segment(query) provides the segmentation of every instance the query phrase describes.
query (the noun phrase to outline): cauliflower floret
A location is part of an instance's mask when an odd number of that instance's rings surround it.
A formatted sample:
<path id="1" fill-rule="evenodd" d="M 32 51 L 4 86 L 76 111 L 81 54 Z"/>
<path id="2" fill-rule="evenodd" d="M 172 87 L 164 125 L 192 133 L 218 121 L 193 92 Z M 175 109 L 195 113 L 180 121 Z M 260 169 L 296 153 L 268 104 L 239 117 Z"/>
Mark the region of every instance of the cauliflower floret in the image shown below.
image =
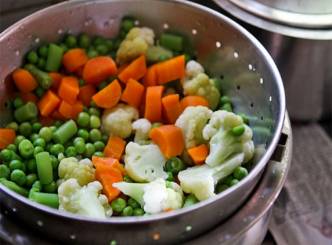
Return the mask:
<path id="1" fill-rule="evenodd" d="M 76 179 L 80 185 L 85 185 L 95 180 L 95 170 L 92 163 L 89 159 L 85 159 L 78 161 L 79 160 L 73 157 L 68 157 L 70 158 L 65 158 L 60 161 L 58 168 L 58 172 L 59 178 L 62 180 L 59 182 L 72 178 Z"/>
<path id="2" fill-rule="evenodd" d="M 133 142 L 129 142 L 126 147 L 124 160 L 125 164 L 125 168 L 129 177 L 138 182 L 149 182 L 154 180 L 160 178 L 166 179 L 168 175 L 163 169 L 166 161 L 158 146 L 154 144 L 142 145 Z"/>
<path id="3" fill-rule="evenodd" d="M 135 135 L 134 142 L 138 143 L 139 144 L 145 144 L 149 142 L 149 133 L 152 126 L 152 124 L 147 119 L 143 118 L 141 119 L 139 119 L 133 122 L 132 126 L 134 131 L 135 131 Z"/>
<path id="4" fill-rule="evenodd" d="M 190 60 L 186 65 L 186 77 L 190 79 L 197 76 L 198 74 L 203 73 L 204 73 L 204 69 L 203 66 L 196 61 L 194 60 Z"/>
<path id="5" fill-rule="evenodd" d="M 120 191 L 136 200 L 139 203 L 146 213 L 153 214 L 160 213 L 164 211 L 173 210 L 181 208 L 183 204 L 183 193 L 181 187 L 177 184 L 173 182 L 167 182 L 163 179 L 159 178 L 152 182 L 143 184 L 141 183 L 137 183 L 117 182 L 112 185 L 120 190 Z"/>
<path id="6" fill-rule="evenodd" d="M 210 152 L 206 160 L 206 164 L 211 166 L 215 166 L 221 164 L 229 157 L 234 154 L 244 152 L 244 162 L 248 162 L 252 158 L 254 154 L 254 145 L 252 139 L 253 134 L 251 129 L 247 125 L 243 124 L 243 121 L 241 117 L 231 112 L 223 111 L 220 110 L 213 113 L 209 122 L 203 129 L 203 135 L 204 139 L 209 140 L 210 138 Z M 232 128 L 243 125 L 244 129 L 243 133 L 240 135 L 232 134 Z"/>
<path id="7" fill-rule="evenodd" d="M 102 130 L 111 136 L 118 136 L 122 138 L 126 138 L 130 136 L 132 132 L 132 121 L 137 119 L 139 116 L 138 110 L 135 108 L 131 106 L 123 104 L 118 104 L 118 105 L 111 109 L 106 109 L 103 114 L 102 119 Z"/>
<path id="8" fill-rule="evenodd" d="M 129 32 L 126 37 L 122 42 L 120 45 L 116 55 L 116 59 L 119 64 L 122 64 L 127 63 L 131 61 L 141 55 L 146 53 L 149 46 L 152 46 L 154 43 L 154 38 L 155 36 L 153 30 L 149 28 L 145 27 L 133 27 Z"/>
<path id="9" fill-rule="evenodd" d="M 187 95 L 196 95 L 204 97 L 209 103 L 209 107 L 214 110 L 218 105 L 219 103 L 220 97 L 220 93 L 216 86 L 215 85 L 214 81 L 208 77 L 205 73 L 200 73 L 194 77 L 190 79 L 185 79 L 183 84 L 184 94 Z"/>
<path id="10" fill-rule="evenodd" d="M 202 135 L 202 131 L 204 127 L 210 118 L 212 114 L 212 111 L 206 107 L 202 106 L 197 106 L 193 107 L 187 107 L 178 118 L 175 124 L 178 127 L 182 129 L 184 135 L 185 141 L 185 145 L 187 149 L 195 146 L 205 142 Z"/>
<path id="11" fill-rule="evenodd" d="M 222 179 L 226 177 L 234 172 L 235 168 L 241 165 L 244 159 L 244 155 L 245 154 L 241 153 L 234 156 L 225 162 L 221 165 L 215 167 L 211 167 L 206 164 L 189 168 L 179 172 L 178 177 L 182 190 L 187 193 L 193 193 L 199 201 L 204 200 L 209 198 L 215 195 L 215 187 L 218 182 Z"/>
<path id="12" fill-rule="evenodd" d="M 58 189 L 59 200 L 60 204 L 59 206 L 59 210 L 66 211 L 73 213 L 78 214 L 89 217 L 98 218 L 104 218 L 108 217 L 112 215 L 112 210 L 109 204 L 106 196 L 101 194 L 102 186 L 100 182 L 96 181 L 92 182 L 85 186 L 81 186 L 76 179 L 72 178 L 67 180 L 60 185 Z"/>

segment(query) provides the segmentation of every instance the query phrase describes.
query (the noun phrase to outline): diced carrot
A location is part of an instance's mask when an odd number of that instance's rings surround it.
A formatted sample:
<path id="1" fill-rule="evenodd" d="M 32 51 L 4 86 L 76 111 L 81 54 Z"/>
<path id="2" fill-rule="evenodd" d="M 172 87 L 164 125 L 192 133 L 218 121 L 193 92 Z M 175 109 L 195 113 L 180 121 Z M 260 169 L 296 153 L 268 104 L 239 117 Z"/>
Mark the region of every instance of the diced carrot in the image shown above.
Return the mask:
<path id="1" fill-rule="evenodd" d="M 5 148 L 10 144 L 14 143 L 15 137 L 16 139 L 16 134 L 14 130 L 13 129 L 5 128 L 0 128 L 0 149 L 4 149 Z"/>
<path id="2" fill-rule="evenodd" d="M 30 92 L 26 93 L 20 93 L 20 95 L 19 95 L 22 100 L 26 103 L 28 102 L 32 102 L 37 103 L 38 99 L 38 97 L 34 94 Z"/>
<path id="3" fill-rule="evenodd" d="M 186 96 L 180 101 L 181 111 L 182 111 L 186 110 L 184 109 L 190 106 L 204 106 L 209 107 L 209 103 L 208 102 L 204 97 L 200 96 Z"/>
<path id="4" fill-rule="evenodd" d="M 126 172 L 124 167 L 117 159 L 110 157 L 103 157 L 93 156 L 92 159 L 93 164 L 98 171 L 107 171 L 114 168 L 115 169 L 119 170 L 119 172 L 123 175 L 125 175 Z"/>
<path id="5" fill-rule="evenodd" d="M 113 186 L 114 183 L 123 181 L 123 176 L 117 171 L 113 171 L 115 170 L 108 172 L 97 172 L 96 177 L 97 180 L 100 181 L 103 187 L 103 192 L 107 197 L 109 202 L 113 201 L 116 198 L 121 194 L 120 190 L 114 187 Z"/>
<path id="6" fill-rule="evenodd" d="M 125 83 L 131 78 L 132 79 L 138 80 L 143 77 L 144 77 L 145 74 L 147 69 L 146 66 L 146 60 L 144 55 L 141 55 L 140 57 L 131 62 L 128 66 L 124 68 L 120 74 L 118 76 L 121 81 Z"/>
<path id="7" fill-rule="evenodd" d="M 155 128 L 154 128 L 150 131 L 149 135 L 153 142 L 158 145 L 161 150 L 161 151 L 166 158 L 168 158 L 180 155 L 183 152 L 184 148 L 184 139 L 182 131 L 182 129 L 173 125 L 165 125 Z"/>
<path id="8" fill-rule="evenodd" d="M 121 98 L 121 100 L 134 107 L 138 108 L 141 103 L 144 93 L 144 86 L 135 80 L 133 79 L 129 79 L 123 92 Z"/>
<path id="9" fill-rule="evenodd" d="M 104 149 L 104 155 L 107 157 L 111 157 L 120 160 L 124 151 L 126 143 L 126 141 L 119 137 L 115 136 L 110 136 L 112 137 L 109 137 L 106 147 Z"/>
<path id="10" fill-rule="evenodd" d="M 178 117 L 181 113 L 181 109 L 179 99 L 180 98 L 178 94 L 171 94 L 162 98 L 163 111 L 166 119 L 168 123 L 173 124 L 175 123 Z"/>
<path id="11" fill-rule="evenodd" d="M 85 65 L 83 71 L 83 75 L 82 73 L 83 78 L 87 83 L 98 84 L 107 78 L 113 75 L 116 75 L 117 71 L 117 67 L 116 64 L 112 58 L 107 56 L 99 56 L 89 60 Z"/>
<path id="12" fill-rule="evenodd" d="M 152 86 L 156 86 L 158 82 L 156 70 L 156 65 L 151 65 L 147 70 L 143 79 L 143 85 L 146 87 Z"/>
<path id="13" fill-rule="evenodd" d="M 12 75 L 13 79 L 18 90 L 25 93 L 30 92 L 37 88 L 38 87 L 38 83 L 37 82 L 30 72 L 24 69 L 19 68 L 14 71 Z"/>
<path id="14" fill-rule="evenodd" d="M 203 144 L 189 149 L 187 150 L 189 155 L 193 161 L 196 165 L 200 165 L 204 163 L 209 153 L 209 149 L 208 149 L 207 145 Z"/>
<path id="15" fill-rule="evenodd" d="M 38 103 L 38 105 L 39 111 L 42 116 L 47 117 L 56 109 L 60 102 L 60 100 L 56 94 L 50 90 L 48 90 L 43 96 Z"/>
<path id="16" fill-rule="evenodd" d="M 162 86 L 150 86 L 152 87 L 147 87 L 146 91 L 145 108 L 144 117 L 150 121 L 151 122 L 161 122 L 162 116 L 162 106 L 161 99 L 164 87 Z"/>
<path id="17" fill-rule="evenodd" d="M 97 92 L 94 86 L 90 84 L 88 84 L 81 87 L 80 86 L 78 98 L 82 101 L 85 106 L 90 106 L 91 100 L 92 100 L 92 96 Z"/>
<path id="18" fill-rule="evenodd" d="M 60 98 L 71 104 L 73 104 L 76 102 L 78 94 L 79 94 L 79 83 L 77 78 L 72 76 L 67 76 L 62 78 L 58 91 L 58 94 Z"/>
<path id="19" fill-rule="evenodd" d="M 77 70 L 77 69 L 85 65 L 85 64 L 88 60 L 88 58 L 84 49 L 78 48 L 73 48 L 75 49 L 71 49 L 64 54 L 62 60 L 63 64 L 67 71 L 72 72 L 78 71 Z"/>
<path id="20" fill-rule="evenodd" d="M 64 118 L 69 119 L 76 119 L 77 115 L 81 112 L 83 111 L 83 105 L 80 101 L 76 101 L 74 104 L 70 104 L 64 100 L 61 101 L 58 111 Z"/>
<path id="21" fill-rule="evenodd" d="M 108 85 L 97 93 L 92 97 L 93 101 L 95 102 L 97 106 L 104 108 L 111 108 L 115 106 L 119 101 L 121 97 L 121 87 L 118 81 L 119 80 L 114 80 Z"/>
<path id="22" fill-rule="evenodd" d="M 52 72 L 48 73 L 52 80 L 52 84 L 51 88 L 55 90 L 57 90 L 59 87 L 63 76 L 62 75 L 62 74 L 55 72 Z"/>
<path id="23" fill-rule="evenodd" d="M 156 74 L 158 81 L 159 84 L 164 84 L 178 79 L 182 79 L 184 77 L 185 73 L 185 55 L 181 55 L 165 61 L 157 64 L 156 67 Z"/>

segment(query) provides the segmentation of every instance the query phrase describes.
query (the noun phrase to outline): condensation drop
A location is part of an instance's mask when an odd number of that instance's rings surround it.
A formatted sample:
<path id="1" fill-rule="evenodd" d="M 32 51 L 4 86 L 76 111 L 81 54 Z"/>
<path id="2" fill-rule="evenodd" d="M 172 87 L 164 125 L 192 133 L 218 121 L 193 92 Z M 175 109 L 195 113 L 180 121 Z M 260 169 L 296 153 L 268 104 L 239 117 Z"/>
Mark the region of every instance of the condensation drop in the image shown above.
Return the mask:
<path id="1" fill-rule="evenodd" d="M 263 84 L 264 82 L 263 78 L 260 78 L 259 82 L 261 83 L 259 84 Z"/>
<path id="2" fill-rule="evenodd" d="M 169 27 L 168 23 L 164 23 L 163 26 L 164 29 L 169 29 Z"/>
<path id="3" fill-rule="evenodd" d="M 40 41 L 40 38 L 36 37 L 38 38 L 35 38 L 34 42 L 37 43 L 41 42 Z"/>
<path id="4" fill-rule="evenodd" d="M 135 20 L 134 24 L 136 25 L 134 26 L 137 26 L 141 23 L 140 22 L 139 20 Z"/>
<path id="5" fill-rule="evenodd" d="M 19 56 L 20 55 L 20 51 L 18 50 L 16 50 L 15 53 L 16 56 Z"/>
<path id="6" fill-rule="evenodd" d="M 238 58 L 239 57 L 239 53 L 238 52 L 234 52 L 234 58 Z"/>
<path id="7" fill-rule="evenodd" d="M 12 212 L 16 212 L 18 210 L 16 208 L 12 208 Z"/>
<path id="8" fill-rule="evenodd" d="M 249 70 L 253 70 L 253 68 L 252 64 L 249 64 L 248 67 Z"/>
<path id="9" fill-rule="evenodd" d="M 60 28 L 57 32 L 59 35 L 63 33 L 63 30 L 61 29 Z"/>
<path id="10" fill-rule="evenodd" d="M 269 96 L 269 101 L 272 102 L 272 96 Z"/>
<path id="11" fill-rule="evenodd" d="M 41 227 L 42 225 L 43 227 L 43 222 L 40 220 L 38 220 L 37 223 L 37 225 Z"/>
<path id="12" fill-rule="evenodd" d="M 70 234 L 70 239 L 75 240 L 76 239 L 76 235 L 72 234 L 71 236 Z"/>
<path id="13" fill-rule="evenodd" d="M 197 34 L 197 30 L 196 29 L 192 29 L 192 34 L 195 35 Z"/>
<path id="14" fill-rule="evenodd" d="M 216 47 L 219 48 L 221 47 L 221 44 L 218 40 L 216 43 Z"/>
<path id="15" fill-rule="evenodd" d="M 188 225 L 189 226 L 186 226 L 185 230 L 188 232 L 192 230 L 192 226 Z"/>

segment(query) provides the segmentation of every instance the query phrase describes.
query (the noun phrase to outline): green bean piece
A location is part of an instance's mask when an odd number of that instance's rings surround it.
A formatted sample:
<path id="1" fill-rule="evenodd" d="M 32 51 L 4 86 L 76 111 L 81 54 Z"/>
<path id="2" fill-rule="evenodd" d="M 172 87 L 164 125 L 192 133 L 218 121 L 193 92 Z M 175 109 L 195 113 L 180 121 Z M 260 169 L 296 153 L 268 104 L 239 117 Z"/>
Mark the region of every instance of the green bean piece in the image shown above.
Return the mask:
<path id="1" fill-rule="evenodd" d="M 94 127 L 91 131 L 90 129 L 89 137 L 92 142 L 100 141 L 102 137 L 102 135 L 100 131 L 101 130 L 99 130 L 95 128 Z"/>
<path id="2" fill-rule="evenodd" d="M 140 208 L 140 204 L 134 199 L 133 198 L 129 198 L 127 201 L 128 205 L 132 207 L 133 209 L 138 208 Z"/>
<path id="3" fill-rule="evenodd" d="M 0 178 L 3 178 L 8 179 L 10 175 L 10 170 L 6 165 L 2 164 L 0 166 Z"/>
<path id="4" fill-rule="evenodd" d="M 29 199 L 33 201 L 53 208 L 58 208 L 59 204 L 59 199 L 57 194 L 51 193 L 33 192 L 29 194 Z"/>
<path id="5" fill-rule="evenodd" d="M 32 64 L 36 64 L 38 62 L 38 58 L 39 58 L 37 54 L 38 53 L 34 51 L 30 51 L 27 55 L 26 58 L 28 62 Z"/>
<path id="6" fill-rule="evenodd" d="M 55 144 L 51 146 L 50 152 L 52 155 L 57 156 L 61 153 L 64 153 L 65 149 L 63 145 L 59 144 Z"/>
<path id="7" fill-rule="evenodd" d="M 24 136 L 27 137 L 30 135 L 31 135 L 32 131 L 32 127 L 30 123 L 28 122 L 24 122 L 20 124 L 19 129 L 19 133 Z"/>
<path id="8" fill-rule="evenodd" d="M 199 202 L 199 201 L 195 196 L 194 194 L 189 194 L 191 195 L 188 195 L 185 199 L 183 207 L 185 207 L 183 208 L 191 206 L 193 205 Z"/>
<path id="9" fill-rule="evenodd" d="M 46 58 L 48 54 L 48 46 L 46 45 L 44 45 L 40 47 L 39 46 L 38 53 L 40 56 L 41 57 Z"/>
<path id="10" fill-rule="evenodd" d="M 36 161 L 33 157 L 33 159 L 29 159 L 27 162 L 27 169 L 29 173 L 36 173 L 37 169 Z"/>
<path id="11" fill-rule="evenodd" d="M 220 185 L 219 183 L 216 187 L 216 193 L 219 193 L 229 188 L 229 186 L 225 184 L 220 183 Z"/>
<path id="12" fill-rule="evenodd" d="M 144 211 L 142 208 L 135 208 L 133 211 L 133 215 L 136 216 L 143 216 L 145 212 Z"/>
<path id="13" fill-rule="evenodd" d="M 55 126 L 51 126 L 49 127 L 53 133 L 57 130 L 57 127 Z"/>
<path id="14" fill-rule="evenodd" d="M 77 118 L 77 122 L 78 126 L 83 127 L 88 127 L 90 123 L 90 117 L 88 113 L 86 112 L 80 112 Z"/>
<path id="15" fill-rule="evenodd" d="M 184 40 L 182 36 L 177 35 L 168 33 L 162 33 L 160 39 L 160 45 L 171 50 L 180 52 L 181 51 L 183 50 L 183 44 Z"/>
<path id="16" fill-rule="evenodd" d="M 13 152 L 11 150 L 7 149 L 3 149 L 0 154 L 0 158 L 2 161 L 7 162 L 11 161 L 13 156 Z"/>
<path id="17" fill-rule="evenodd" d="M 94 146 L 96 151 L 103 151 L 105 147 L 105 144 L 101 141 L 100 140 L 95 142 L 94 141 Z"/>
<path id="18" fill-rule="evenodd" d="M 57 185 L 54 181 L 49 184 L 45 185 L 42 186 L 43 191 L 49 193 L 56 193 L 57 189 Z"/>
<path id="19" fill-rule="evenodd" d="M 91 115 L 90 118 L 90 127 L 93 128 L 98 128 L 102 125 L 101 124 L 100 118 L 94 115 Z"/>
<path id="20" fill-rule="evenodd" d="M 89 143 L 88 142 L 85 146 L 85 151 L 84 153 L 86 157 L 91 157 L 95 152 L 95 148 L 93 144 Z"/>
<path id="21" fill-rule="evenodd" d="M 14 116 L 17 121 L 20 122 L 28 121 L 36 118 L 38 114 L 38 111 L 36 106 L 33 102 L 29 102 L 19 108 L 17 108 L 14 112 Z"/>
<path id="22" fill-rule="evenodd" d="M 25 139 L 21 141 L 18 147 L 20 155 L 24 158 L 28 158 L 32 156 L 33 156 L 34 150 L 33 144 L 32 144 L 29 140 Z"/>
<path id="23" fill-rule="evenodd" d="M 231 104 L 231 99 L 227 96 L 222 96 L 220 99 L 221 106 L 222 105 L 229 103 Z"/>
<path id="24" fill-rule="evenodd" d="M 39 69 L 35 66 L 30 64 L 26 65 L 25 64 L 25 69 L 27 69 L 36 79 L 38 83 L 41 88 L 46 89 L 50 88 L 52 84 L 52 80 L 48 73 L 43 71 Z"/>
<path id="25" fill-rule="evenodd" d="M 29 193 L 25 188 L 19 186 L 15 183 L 11 181 L 7 180 L 3 178 L 0 178 L 0 183 L 5 186 L 9 189 L 19 194 L 27 197 Z"/>
<path id="26" fill-rule="evenodd" d="M 248 170 L 245 168 L 240 166 L 236 168 L 235 169 L 233 173 L 233 176 L 238 180 L 242 180 L 244 178 L 248 175 Z"/>
<path id="27" fill-rule="evenodd" d="M 25 173 L 21 170 L 20 169 L 16 169 L 12 171 L 10 175 L 10 180 L 17 184 L 17 185 L 22 186 L 26 183 L 26 177 Z"/>
<path id="28" fill-rule="evenodd" d="M 12 129 L 16 131 L 18 130 L 18 124 L 16 122 L 12 122 L 8 124 L 7 123 L 6 128 L 8 128 Z"/>
<path id="29" fill-rule="evenodd" d="M 24 104 L 23 100 L 19 97 L 18 97 L 14 99 L 13 104 L 16 109 L 20 107 Z"/>
<path id="30" fill-rule="evenodd" d="M 65 151 L 66 158 L 67 157 L 75 157 L 77 154 L 76 150 L 74 146 L 69 146 Z"/>
<path id="31" fill-rule="evenodd" d="M 26 186 L 31 187 L 33 184 L 37 179 L 37 175 L 35 173 L 31 173 L 32 174 L 28 174 L 26 177 Z"/>
<path id="32" fill-rule="evenodd" d="M 231 133 L 235 136 L 239 137 L 240 136 L 245 132 L 245 128 L 243 124 L 232 128 L 231 131 Z"/>
<path id="33" fill-rule="evenodd" d="M 42 70 L 44 70 L 46 65 L 46 60 L 43 58 L 39 58 L 37 65 L 38 68 Z"/>
<path id="34" fill-rule="evenodd" d="M 53 140 L 58 143 L 64 144 L 76 134 L 78 129 L 76 124 L 73 120 L 69 120 L 58 128 L 54 133 L 53 136 Z"/>
<path id="35" fill-rule="evenodd" d="M 73 48 L 77 46 L 77 39 L 76 37 L 72 35 L 68 35 L 65 40 L 65 44 L 70 48 Z"/>
<path id="36" fill-rule="evenodd" d="M 61 66 L 62 59 L 63 55 L 63 49 L 59 46 L 55 44 L 52 43 L 49 45 L 47 59 L 45 69 L 48 71 L 58 71 Z"/>
<path id="37" fill-rule="evenodd" d="M 82 138 L 86 141 L 89 139 L 89 132 L 85 129 L 79 129 L 78 132 L 78 136 Z"/>
<path id="38" fill-rule="evenodd" d="M 81 48 L 85 48 L 85 49 L 89 47 L 91 42 L 90 38 L 86 33 L 85 35 L 84 33 L 80 35 L 79 40 L 79 45 Z"/>
<path id="39" fill-rule="evenodd" d="M 48 152 L 40 152 L 42 153 L 38 153 L 35 157 L 36 160 L 38 177 L 40 181 L 40 183 L 46 185 L 46 184 L 50 184 L 53 180 L 53 174 L 52 161 Z"/>
<path id="40" fill-rule="evenodd" d="M 224 111 L 232 112 L 233 108 L 232 110 L 232 105 L 229 103 L 225 103 L 227 104 L 222 105 L 221 110 L 226 110 Z"/>
<path id="41" fill-rule="evenodd" d="M 13 152 L 17 152 L 17 146 L 14 144 L 9 144 L 7 147 L 7 149 L 13 151 Z"/>
<path id="42" fill-rule="evenodd" d="M 38 133 L 42 127 L 42 124 L 38 122 L 36 122 L 32 124 L 32 128 L 33 132 Z"/>
<path id="43" fill-rule="evenodd" d="M 22 162 L 22 161 L 15 159 L 13 160 L 11 160 L 9 164 L 9 167 L 11 171 L 13 171 L 17 169 L 24 171 L 25 170 L 25 166 Z"/>
<path id="44" fill-rule="evenodd" d="M 115 199 L 111 202 L 111 206 L 113 210 L 114 211 L 118 213 L 121 213 L 126 206 L 127 205 L 126 201 L 122 198 L 119 198 L 121 197 Z"/>
<path id="45" fill-rule="evenodd" d="M 185 168 L 185 165 L 181 159 L 177 157 L 172 157 L 166 161 L 165 167 L 166 171 L 170 172 L 174 174 L 176 174 Z"/>
<path id="46" fill-rule="evenodd" d="M 133 214 L 133 208 L 130 206 L 128 206 L 124 208 L 121 214 L 123 216 L 132 216 Z"/>

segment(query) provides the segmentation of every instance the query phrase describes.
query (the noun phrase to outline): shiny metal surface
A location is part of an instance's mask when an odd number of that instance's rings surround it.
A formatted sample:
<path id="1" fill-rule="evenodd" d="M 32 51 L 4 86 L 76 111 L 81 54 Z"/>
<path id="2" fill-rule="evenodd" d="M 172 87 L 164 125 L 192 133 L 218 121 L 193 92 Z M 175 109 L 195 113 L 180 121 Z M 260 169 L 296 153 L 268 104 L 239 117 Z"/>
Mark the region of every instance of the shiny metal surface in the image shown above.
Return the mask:
<path id="1" fill-rule="evenodd" d="M 263 18 L 267 19 L 271 21 L 277 22 L 288 25 L 305 28 L 332 28 L 332 5 L 330 1 L 327 5 L 327 1 L 323 0 L 317 1 L 311 1 L 311 4 L 303 6 L 304 9 L 308 8 L 312 5 L 315 5 L 317 9 L 322 12 L 317 13 L 313 13 L 309 12 L 303 13 L 302 8 L 301 1 L 297 0 L 298 1 L 284 1 L 273 1 L 259 0 L 261 1 L 253 0 L 231 0 L 229 1 L 246 11 Z M 289 5 L 286 4 L 289 2 L 293 3 Z M 302 1 L 306 3 L 309 1 Z"/>
<path id="2" fill-rule="evenodd" d="M 179 31 L 188 36 L 197 52 L 199 59 L 208 69 L 211 74 L 222 77 L 224 82 L 224 93 L 233 96 L 234 111 L 244 112 L 251 116 L 251 124 L 254 128 L 254 139 L 256 144 L 266 144 L 266 152 L 255 162 L 255 166 L 247 177 L 237 185 L 210 199 L 191 207 L 167 213 L 145 217 L 113 217 L 107 220 L 96 220 L 65 213 L 34 203 L 0 186 L 0 201 L 20 218 L 36 229 L 60 240 L 79 242 L 83 244 L 100 243 L 113 240 L 136 244 L 177 242 L 186 240 L 209 229 L 230 215 L 244 202 L 258 181 L 261 174 L 276 147 L 283 124 L 285 111 L 285 100 L 283 86 L 279 73 L 270 56 L 254 37 L 234 22 L 216 12 L 192 3 L 181 1 L 122 0 L 104 1 L 89 1 L 85 0 L 62 3 L 29 16 L 0 34 L 0 51 L 2 55 L 1 63 L 0 82 L 16 67 L 19 66 L 23 55 L 31 48 L 44 41 L 54 41 L 68 31 L 75 33 L 86 32 L 90 34 L 101 34 L 108 37 L 114 36 L 117 32 L 120 20 L 125 15 L 137 16 L 142 25 L 148 25 L 159 33 L 167 26 L 171 29 Z M 3 102 L 10 94 L 7 86 L 1 83 L 0 97 Z M 6 110 L 1 103 L 1 117 L 5 120 Z M 189 232 L 187 226 L 191 226 Z"/>

